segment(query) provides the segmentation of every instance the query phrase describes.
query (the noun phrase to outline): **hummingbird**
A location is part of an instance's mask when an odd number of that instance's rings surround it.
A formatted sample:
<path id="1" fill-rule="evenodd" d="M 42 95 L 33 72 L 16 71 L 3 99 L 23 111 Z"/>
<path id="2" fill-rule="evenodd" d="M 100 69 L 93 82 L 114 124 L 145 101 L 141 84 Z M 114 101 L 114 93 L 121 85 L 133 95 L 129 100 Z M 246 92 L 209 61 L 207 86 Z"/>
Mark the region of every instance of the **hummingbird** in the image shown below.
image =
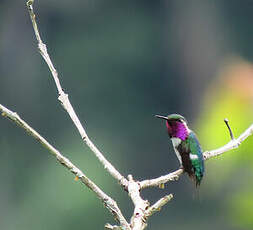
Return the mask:
<path id="1" fill-rule="evenodd" d="M 171 114 L 167 116 L 155 115 L 158 118 L 166 120 L 166 123 L 168 134 L 171 140 L 177 157 L 179 161 L 181 166 L 184 170 L 195 183 L 197 188 L 200 184 L 204 174 L 204 164 L 203 153 L 197 137 L 193 131 L 189 129 L 186 119 L 182 116 L 178 114 Z"/>

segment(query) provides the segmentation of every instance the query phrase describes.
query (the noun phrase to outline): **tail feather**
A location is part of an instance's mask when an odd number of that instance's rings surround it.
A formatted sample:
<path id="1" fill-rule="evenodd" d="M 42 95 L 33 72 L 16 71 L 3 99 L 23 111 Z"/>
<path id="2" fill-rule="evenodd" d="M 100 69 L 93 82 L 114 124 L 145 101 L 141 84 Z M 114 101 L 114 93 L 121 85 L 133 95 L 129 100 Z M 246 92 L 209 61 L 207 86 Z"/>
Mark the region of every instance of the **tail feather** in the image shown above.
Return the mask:
<path id="1" fill-rule="evenodd" d="M 194 166 L 193 170 L 194 168 L 194 178 L 196 185 L 196 187 L 200 186 L 200 184 L 202 180 L 204 171 L 203 172 L 203 167 L 197 167 L 195 168 Z"/>
<path id="2" fill-rule="evenodd" d="M 204 173 L 204 168 L 202 167 L 194 167 L 194 166 L 193 164 L 192 170 L 185 170 L 185 171 L 193 182 L 195 183 L 196 187 L 199 187 L 201 183 Z"/>

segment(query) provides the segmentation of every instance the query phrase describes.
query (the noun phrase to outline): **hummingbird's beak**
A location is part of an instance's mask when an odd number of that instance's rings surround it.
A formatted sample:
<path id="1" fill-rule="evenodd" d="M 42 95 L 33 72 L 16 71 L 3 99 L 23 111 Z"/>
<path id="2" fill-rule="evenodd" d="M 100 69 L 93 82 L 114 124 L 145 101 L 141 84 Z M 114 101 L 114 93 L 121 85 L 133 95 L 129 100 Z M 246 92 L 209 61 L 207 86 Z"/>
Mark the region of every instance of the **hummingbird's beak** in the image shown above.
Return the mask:
<path id="1" fill-rule="evenodd" d="M 159 115 L 155 115 L 155 117 L 162 119 L 168 120 L 168 118 L 164 116 Z"/>

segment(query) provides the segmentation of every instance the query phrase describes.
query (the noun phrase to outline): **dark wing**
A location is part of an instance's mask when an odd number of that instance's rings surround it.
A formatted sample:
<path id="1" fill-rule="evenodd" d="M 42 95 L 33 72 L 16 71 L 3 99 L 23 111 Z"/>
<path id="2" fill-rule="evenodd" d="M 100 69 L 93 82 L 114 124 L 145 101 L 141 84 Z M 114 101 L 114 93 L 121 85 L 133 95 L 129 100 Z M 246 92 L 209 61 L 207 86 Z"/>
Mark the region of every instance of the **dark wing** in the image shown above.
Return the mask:
<path id="1" fill-rule="evenodd" d="M 190 152 L 191 155 L 192 153 L 192 157 L 190 156 L 191 161 L 194 172 L 196 179 L 196 185 L 199 185 L 203 176 L 204 172 L 204 161 L 201 148 L 198 140 L 196 136 L 193 132 L 191 132 L 188 137 L 187 140 L 189 144 Z"/>
<path id="2" fill-rule="evenodd" d="M 182 159 L 182 163 L 184 170 L 189 176 L 190 178 L 195 179 L 194 173 L 191 160 L 190 159 L 190 147 L 188 142 L 187 139 L 186 140 L 181 142 L 180 145 L 177 146 L 177 149 L 180 154 Z"/>

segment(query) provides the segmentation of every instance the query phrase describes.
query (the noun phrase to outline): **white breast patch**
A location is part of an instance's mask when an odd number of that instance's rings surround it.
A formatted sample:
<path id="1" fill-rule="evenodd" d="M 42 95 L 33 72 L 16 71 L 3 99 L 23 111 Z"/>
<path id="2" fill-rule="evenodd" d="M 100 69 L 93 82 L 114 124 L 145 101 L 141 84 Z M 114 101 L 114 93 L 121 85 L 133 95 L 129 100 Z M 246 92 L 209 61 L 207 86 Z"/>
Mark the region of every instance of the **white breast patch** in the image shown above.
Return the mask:
<path id="1" fill-rule="evenodd" d="M 179 147 L 177 146 L 181 143 L 181 139 L 180 138 L 172 137 L 171 140 L 173 144 L 174 147 Z"/>
<path id="2" fill-rule="evenodd" d="M 180 154 L 177 149 L 178 145 L 181 143 L 181 139 L 179 138 L 171 138 L 174 149 L 177 157 L 181 165 L 182 165 L 182 159 Z"/>

